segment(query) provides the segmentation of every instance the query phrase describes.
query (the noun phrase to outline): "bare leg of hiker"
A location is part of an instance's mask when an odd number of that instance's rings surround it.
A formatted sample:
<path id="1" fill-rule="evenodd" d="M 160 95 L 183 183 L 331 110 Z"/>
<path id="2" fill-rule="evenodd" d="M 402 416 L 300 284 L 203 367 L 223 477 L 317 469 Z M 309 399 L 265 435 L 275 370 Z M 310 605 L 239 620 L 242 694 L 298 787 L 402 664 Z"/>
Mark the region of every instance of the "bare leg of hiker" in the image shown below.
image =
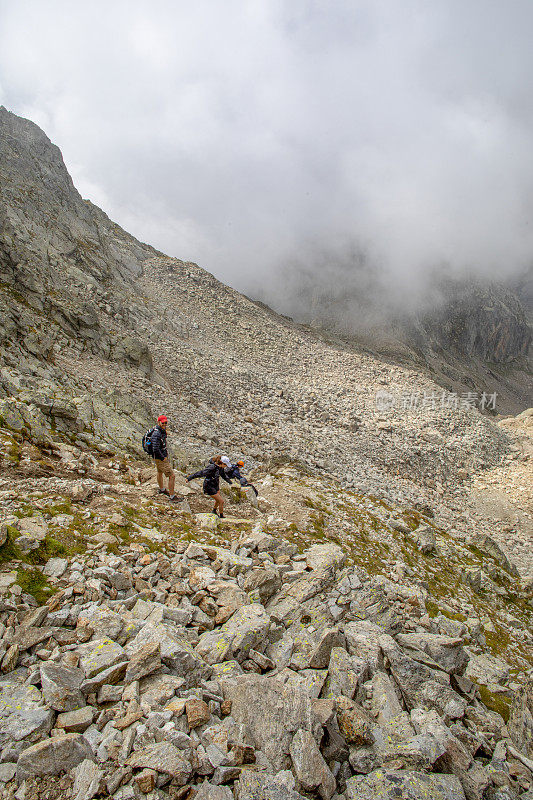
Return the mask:
<path id="1" fill-rule="evenodd" d="M 168 486 L 169 493 L 171 497 L 174 496 L 175 492 L 175 475 L 173 471 L 171 475 L 169 475 Z"/>
<path id="2" fill-rule="evenodd" d="M 212 495 L 215 505 L 213 510 L 214 514 L 218 512 L 219 516 L 223 516 L 223 512 L 224 502 L 220 493 L 218 492 L 214 495 Z"/>

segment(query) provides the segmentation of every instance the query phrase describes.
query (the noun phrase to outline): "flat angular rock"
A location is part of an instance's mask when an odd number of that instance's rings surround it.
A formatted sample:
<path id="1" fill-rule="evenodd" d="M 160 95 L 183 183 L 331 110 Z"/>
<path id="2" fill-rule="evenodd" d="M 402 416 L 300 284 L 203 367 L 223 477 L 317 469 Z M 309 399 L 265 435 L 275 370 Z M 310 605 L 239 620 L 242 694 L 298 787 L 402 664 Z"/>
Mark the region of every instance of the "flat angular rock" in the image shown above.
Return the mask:
<path id="1" fill-rule="evenodd" d="M 93 605 L 79 613 L 77 623 L 77 627 L 89 627 L 93 632 L 95 639 L 108 638 L 114 641 L 118 641 L 121 637 L 124 627 L 124 620 L 120 615 L 107 608 Z"/>
<path id="2" fill-rule="evenodd" d="M 533 759 L 533 679 L 529 679 L 517 693 L 513 702 L 508 725 L 511 738 L 519 750 L 531 759 Z"/>
<path id="3" fill-rule="evenodd" d="M 15 681 L 5 680 L 0 682 L 0 748 L 18 742 L 25 741 L 29 743 L 38 741 L 52 729 L 54 714 L 49 708 L 43 708 L 41 704 L 41 694 L 36 687 L 23 685 Z"/>
<path id="4" fill-rule="evenodd" d="M 471 654 L 465 674 L 470 680 L 483 685 L 495 684 L 505 682 L 509 677 L 509 665 L 502 660 L 488 653 L 482 653 L 480 654 Z"/>
<path id="5" fill-rule="evenodd" d="M 206 632 L 202 635 L 195 650 L 208 664 L 215 664 L 233 658 L 240 662 L 244 661 L 247 657 L 250 649 L 256 649 L 263 641 L 270 627 L 270 617 L 261 604 L 246 605 L 235 613 L 220 629 Z"/>
<path id="6" fill-rule="evenodd" d="M 52 628 L 46 628 L 29 626 L 29 627 L 20 628 L 16 633 L 13 639 L 13 644 L 17 644 L 21 652 L 29 649 L 35 645 L 40 643 L 51 637 L 53 633 Z"/>
<path id="7" fill-rule="evenodd" d="M 171 669 L 173 673 L 186 679 L 188 686 L 195 686 L 198 681 L 209 678 L 213 669 L 200 657 L 190 643 L 180 636 L 174 626 L 161 623 L 153 624 L 149 622 L 139 631 L 136 637 L 127 644 L 126 651 L 131 656 L 149 642 L 160 644 L 162 662 Z"/>
<path id="8" fill-rule="evenodd" d="M 233 800 L 233 793 L 229 788 L 222 786 L 217 786 L 207 782 L 202 784 L 198 792 L 195 796 L 195 800 Z"/>
<path id="9" fill-rule="evenodd" d="M 341 733 L 348 743 L 362 746 L 372 744 L 374 740 L 372 731 L 373 721 L 369 714 L 363 708 L 347 698 L 340 696 L 336 700 L 338 726 Z"/>
<path id="10" fill-rule="evenodd" d="M 104 772 L 91 760 L 85 759 L 72 771 L 75 777 L 72 793 L 73 800 L 90 800 L 100 793 L 100 787 Z"/>
<path id="11" fill-rule="evenodd" d="M 126 672 L 125 682 L 129 683 L 135 680 L 140 680 L 141 678 L 153 673 L 161 668 L 161 648 L 159 642 L 149 641 L 140 650 L 134 653 L 131 659 Z"/>
<path id="12" fill-rule="evenodd" d="M 152 707 L 160 705 L 164 705 L 167 701 L 171 700 L 178 691 L 186 685 L 186 680 L 176 675 L 151 675 L 141 680 L 140 685 L 141 700 L 140 701 L 142 705 L 148 705 Z"/>
<path id="13" fill-rule="evenodd" d="M 471 656 L 464 649 L 462 640 L 437 634 L 422 633 L 420 634 L 400 634 L 395 638 L 402 648 L 411 648 L 420 650 L 428 654 L 439 666 L 443 670 L 451 674 L 463 675 Z"/>
<path id="14" fill-rule="evenodd" d="M 346 559 L 346 555 L 342 548 L 334 544 L 317 544 L 310 547 L 306 554 L 306 562 L 309 569 L 314 570 L 324 571 L 329 569 L 334 571 L 343 566 Z"/>
<path id="15" fill-rule="evenodd" d="M 250 572 L 247 576 L 244 583 L 244 589 L 255 599 L 264 604 L 282 587 L 281 579 L 278 571 L 273 569 L 261 569 Z"/>
<path id="16" fill-rule="evenodd" d="M 58 578 L 62 576 L 65 572 L 68 566 L 68 560 L 63 558 L 50 558 L 47 562 L 43 569 L 43 574 L 49 577 Z"/>
<path id="17" fill-rule="evenodd" d="M 17 763 L 17 778 L 19 782 L 33 777 L 59 773 L 63 771 L 69 771 L 86 759 L 94 760 L 94 754 L 89 744 L 82 734 L 70 733 L 44 740 L 22 751 Z"/>
<path id="18" fill-rule="evenodd" d="M 63 713 L 58 715 L 56 723 L 57 728 L 62 729 L 66 732 L 83 732 L 92 724 L 95 713 L 96 713 L 92 706 L 86 706 L 76 710 Z"/>
<path id="19" fill-rule="evenodd" d="M 350 655 L 354 656 L 367 662 L 371 675 L 377 670 L 382 668 L 383 662 L 383 657 L 379 641 L 384 631 L 376 624 L 366 620 L 358 620 L 347 623 L 344 627 L 344 632 L 346 639 L 347 649 Z"/>
<path id="20" fill-rule="evenodd" d="M 170 775 L 177 785 L 182 786 L 186 784 L 192 772 L 191 764 L 182 755 L 183 751 L 178 750 L 174 745 L 166 741 L 162 741 L 137 751 L 127 759 L 126 764 L 134 768 L 148 768 L 164 774 Z"/>
<path id="21" fill-rule="evenodd" d="M 290 747 L 290 753 L 295 773 L 301 787 L 306 791 L 313 791 L 318 790 L 323 800 L 330 800 L 336 789 L 336 782 L 313 737 L 309 731 L 299 730 L 293 738 Z"/>
<path id="22" fill-rule="evenodd" d="M 124 649 L 120 645 L 105 636 L 104 638 L 93 640 L 79 647 L 77 651 L 80 657 L 80 667 L 88 679 L 92 678 L 111 667 L 127 659 Z"/>
<path id="23" fill-rule="evenodd" d="M 331 652 L 328 669 L 328 675 L 323 695 L 327 697 L 332 696 L 343 695 L 350 699 L 353 698 L 358 687 L 368 679 L 369 675 L 369 669 L 366 661 L 349 655 L 343 647 L 333 647 Z"/>
<path id="24" fill-rule="evenodd" d="M 378 770 L 365 776 L 357 776 L 347 780 L 347 800 L 399 800 L 455 800 L 465 800 L 465 796 L 460 782 L 457 777 L 450 775 L 427 774 L 422 772 L 414 772 L 402 770 L 387 771 L 383 770 Z"/>
<path id="25" fill-rule="evenodd" d="M 258 772 L 248 769 L 244 769 L 241 773 L 238 782 L 236 783 L 238 800 L 306 800 L 306 798 L 295 790 L 294 785 L 294 779 L 291 773 L 282 772 L 275 775 L 270 775 Z"/>
<path id="26" fill-rule="evenodd" d="M 225 700 L 231 701 L 231 716 L 237 722 L 245 725 L 250 742 L 255 748 L 263 751 L 275 769 L 280 770 L 289 765 L 287 756 L 293 736 L 299 729 L 306 730 L 317 736 L 321 727 L 312 707 L 311 700 L 306 693 L 292 686 L 288 688 L 275 678 L 268 678 L 250 674 L 234 679 L 219 678 Z"/>
<path id="27" fill-rule="evenodd" d="M 440 714 L 451 719 L 461 718 L 464 714 L 468 702 L 449 687 L 435 680 L 432 671 L 422 664 L 409 657 L 394 644 L 390 645 L 389 641 L 384 641 L 385 637 L 381 641 L 382 647 L 388 658 L 391 672 L 402 693 L 404 701 L 409 709 L 419 706 L 433 708 Z"/>

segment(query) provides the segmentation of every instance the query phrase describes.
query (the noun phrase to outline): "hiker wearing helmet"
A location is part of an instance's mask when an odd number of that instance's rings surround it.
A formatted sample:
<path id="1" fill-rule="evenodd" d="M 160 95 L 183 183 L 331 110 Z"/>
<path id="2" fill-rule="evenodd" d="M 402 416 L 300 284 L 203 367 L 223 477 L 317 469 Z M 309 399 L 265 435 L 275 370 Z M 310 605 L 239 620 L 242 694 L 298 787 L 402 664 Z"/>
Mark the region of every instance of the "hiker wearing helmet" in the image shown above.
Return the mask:
<path id="1" fill-rule="evenodd" d="M 221 476 L 227 482 L 231 484 L 231 480 L 227 478 L 224 472 L 224 464 L 220 455 L 216 455 L 210 461 L 206 468 L 188 476 L 186 481 L 190 481 L 196 478 L 204 477 L 203 490 L 204 494 L 213 498 L 215 505 L 212 512 L 222 518 L 224 517 L 223 510 L 224 506 L 224 502 L 219 490 L 219 480 Z"/>
<path id="2" fill-rule="evenodd" d="M 169 462 L 168 456 L 167 443 L 166 445 L 168 418 L 164 415 L 160 415 L 157 420 L 157 424 L 151 435 L 152 452 L 157 471 L 157 480 L 159 488 L 159 494 L 163 494 L 168 496 L 172 502 L 176 502 L 180 499 L 175 493 L 175 474 Z M 164 477 L 168 477 L 168 490 L 164 488 Z"/>
<path id="3" fill-rule="evenodd" d="M 226 465 L 224 471 L 225 476 L 230 480 L 234 478 L 239 481 L 241 487 L 251 487 L 257 497 L 258 492 L 254 486 L 242 475 L 240 471 L 244 466 L 244 461 L 240 460 L 233 465 L 227 457 L 222 457 L 221 461 Z"/>

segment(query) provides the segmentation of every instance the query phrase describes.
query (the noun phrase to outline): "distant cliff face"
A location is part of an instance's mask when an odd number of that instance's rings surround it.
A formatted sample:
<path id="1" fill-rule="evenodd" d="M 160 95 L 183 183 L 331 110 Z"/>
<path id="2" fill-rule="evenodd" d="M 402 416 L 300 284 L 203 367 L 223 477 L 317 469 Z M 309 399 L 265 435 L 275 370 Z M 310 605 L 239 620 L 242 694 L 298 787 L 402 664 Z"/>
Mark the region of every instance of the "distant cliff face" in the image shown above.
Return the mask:
<path id="1" fill-rule="evenodd" d="M 469 282 L 458 282 L 447 287 L 443 306 L 420 320 L 421 327 L 428 333 L 428 344 L 446 349 L 451 348 L 458 354 L 492 363 L 508 363 L 518 359 L 527 357 L 532 338 L 532 334 L 523 308 L 516 294 L 504 286 L 493 284 L 482 285 Z"/>

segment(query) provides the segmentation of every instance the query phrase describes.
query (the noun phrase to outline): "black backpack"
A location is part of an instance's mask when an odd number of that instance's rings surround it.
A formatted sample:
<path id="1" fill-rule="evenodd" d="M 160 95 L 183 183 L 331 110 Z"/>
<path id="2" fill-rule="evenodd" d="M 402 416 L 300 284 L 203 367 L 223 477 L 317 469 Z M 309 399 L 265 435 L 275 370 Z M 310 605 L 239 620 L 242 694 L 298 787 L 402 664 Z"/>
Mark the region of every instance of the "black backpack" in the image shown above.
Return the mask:
<path id="1" fill-rule="evenodd" d="M 153 457 L 153 445 L 150 437 L 154 434 L 155 428 L 150 428 L 144 435 L 142 439 L 142 446 L 144 451 Z"/>

